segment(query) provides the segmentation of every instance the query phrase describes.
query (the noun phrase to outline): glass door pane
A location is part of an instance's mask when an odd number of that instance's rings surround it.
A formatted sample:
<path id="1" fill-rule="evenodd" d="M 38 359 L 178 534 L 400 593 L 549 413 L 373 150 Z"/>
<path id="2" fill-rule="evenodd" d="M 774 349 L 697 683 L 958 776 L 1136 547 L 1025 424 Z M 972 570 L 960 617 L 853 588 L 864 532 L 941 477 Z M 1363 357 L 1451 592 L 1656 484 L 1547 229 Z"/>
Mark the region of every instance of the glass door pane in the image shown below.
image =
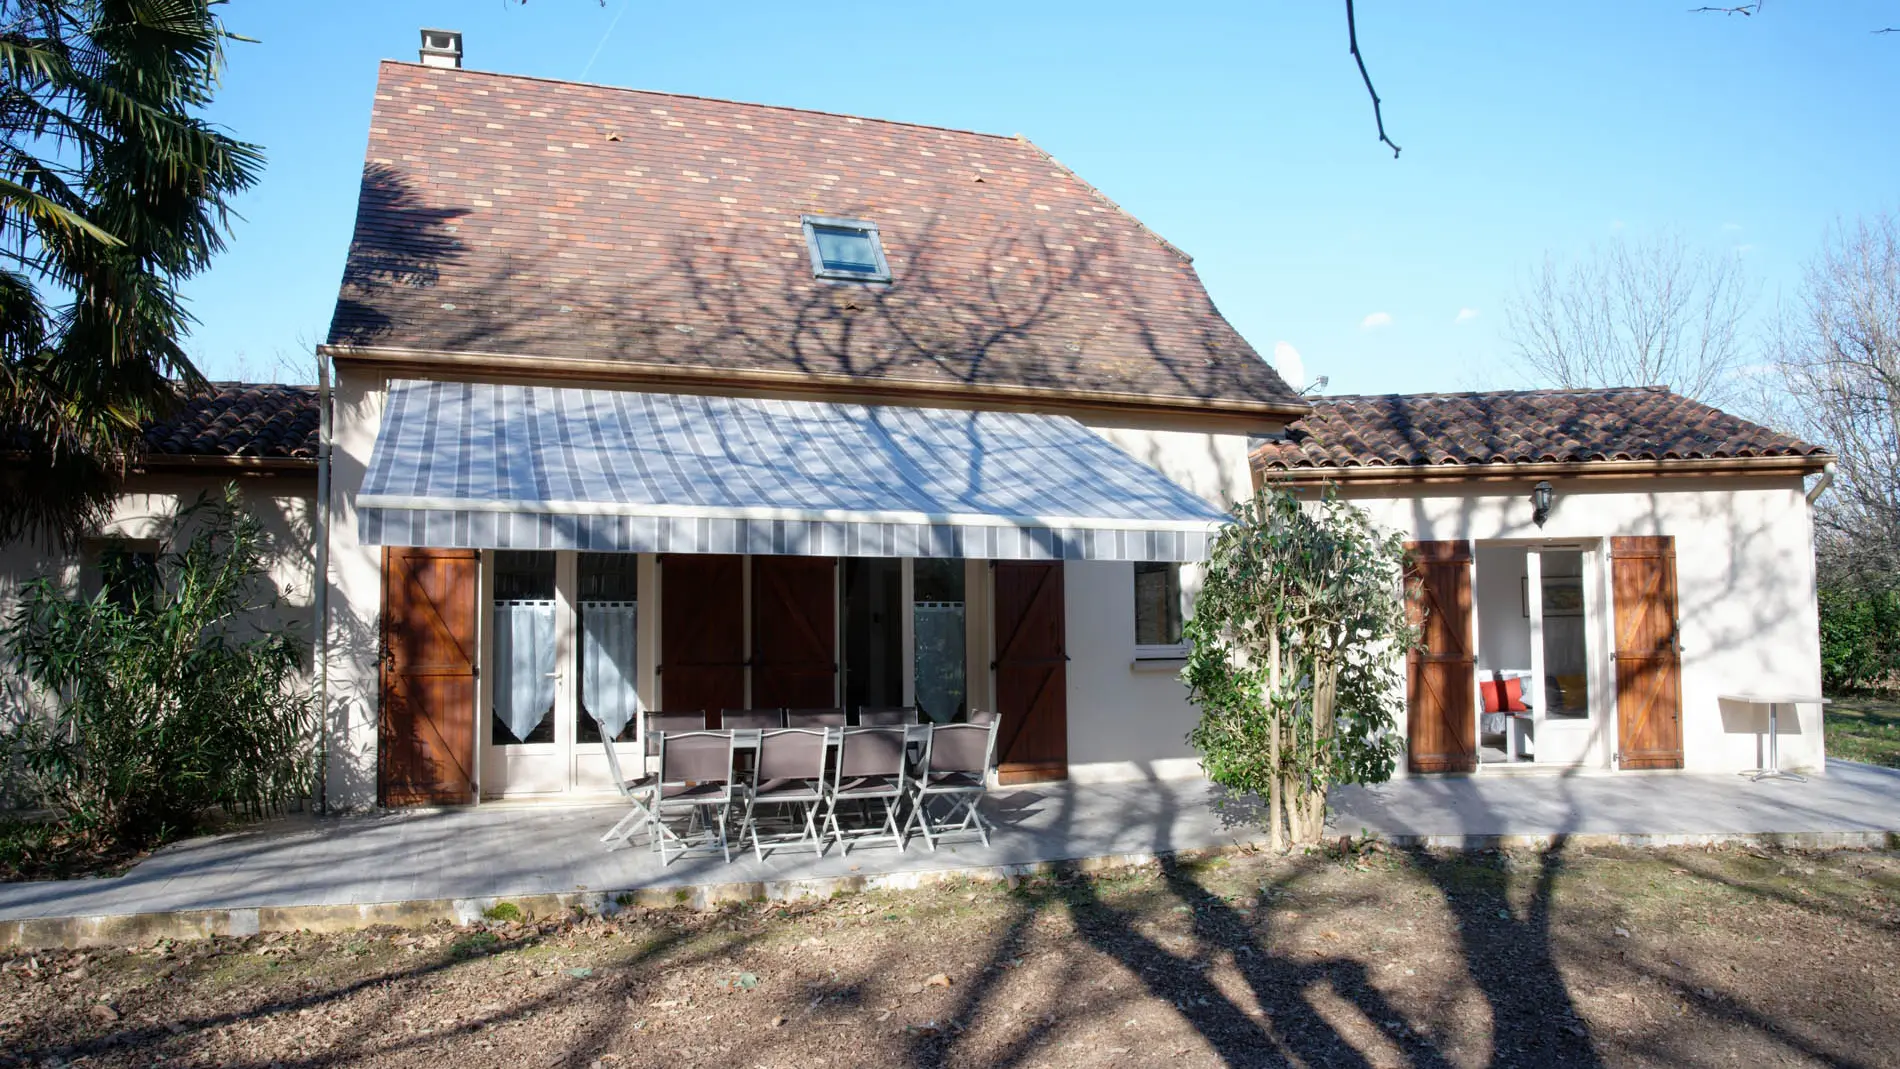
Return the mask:
<path id="1" fill-rule="evenodd" d="M 914 692 L 916 706 L 934 722 L 960 721 L 967 715 L 966 692 L 965 570 L 962 559 L 916 559 L 913 578 Z"/>
<path id="2" fill-rule="evenodd" d="M 578 559 L 578 607 L 580 639 L 580 699 L 576 713 L 575 736 L 578 743 L 600 743 L 603 723 L 619 742 L 633 742 L 637 736 L 636 649 L 637 621 L 637 556 L 633 554 L 581 553 Z"/>
<path id="3" fill-rule="evenodd" d="M 844 689 L 846 708 L 854 712 L 861 706 L 895 706 L 903 704 L 902 593 L 902 561 L 888 558 L 846 558 L 843 562 L 844 638 Z"/>
<path id="4" fill-rule="evenodd" d="M 1546 550 L 1541 553 L 1542 627 L 1546 717 L 1557 719 L 1577 719 L 1589 716 L 1587 631 L 1582 551 L 1570 550 Z"/>
<path id="5" fill-rule="evenodd" d="M 496 555 L 492 616 L 494 661 L 492 691 L 491 744 L 501 746 L 555 742 L 556 648 L 555 553 L 547 552 L 498 551 Z"/>

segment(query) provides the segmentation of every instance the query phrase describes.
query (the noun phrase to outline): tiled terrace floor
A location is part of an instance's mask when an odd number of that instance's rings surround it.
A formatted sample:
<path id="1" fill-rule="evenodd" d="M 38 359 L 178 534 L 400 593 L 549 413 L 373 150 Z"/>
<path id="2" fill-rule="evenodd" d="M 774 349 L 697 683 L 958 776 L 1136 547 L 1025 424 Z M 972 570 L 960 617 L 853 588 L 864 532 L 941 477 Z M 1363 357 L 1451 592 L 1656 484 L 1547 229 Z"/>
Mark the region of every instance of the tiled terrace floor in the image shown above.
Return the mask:
<path id="1" fill-rule="evenodd" d="M 1218 805 L 1219 792 L 1199 780 L 1088 786 L 1055 784 L 997 792 L 984 806 L 997 828 L 987 849 L 971 839 L 930 852 L 916 839 L 901 853 L 887 844 L 855 848 L 850 854 L 781 851 L 760 862 L 737 850 L 730 866 L 716 857 L 688 857 L 665 868 L 642 846 L 606 850 L 596 840 L 624 811 L 616 805 L 503 805 L 285 821 L 169 846 L 119 878 L 0 885 L 0 920 L 285 906 L 331 906 L 786 881 L 998 867 L 1083 858 L 1126 857 L 1228 845 L 1258 837 L 1247 812 Z M 1336 793 L 1332 826 L 1337 833 L 1439 838 L 1571 835 L 1646 836 L 1689 839 L 1699 836 L 1900 832 L 1900 772 L 1835 761 L 1828 776 L 1805 782 L 1752 783 L 1740 777 L 1661 774 L 1418 778 Z"/>

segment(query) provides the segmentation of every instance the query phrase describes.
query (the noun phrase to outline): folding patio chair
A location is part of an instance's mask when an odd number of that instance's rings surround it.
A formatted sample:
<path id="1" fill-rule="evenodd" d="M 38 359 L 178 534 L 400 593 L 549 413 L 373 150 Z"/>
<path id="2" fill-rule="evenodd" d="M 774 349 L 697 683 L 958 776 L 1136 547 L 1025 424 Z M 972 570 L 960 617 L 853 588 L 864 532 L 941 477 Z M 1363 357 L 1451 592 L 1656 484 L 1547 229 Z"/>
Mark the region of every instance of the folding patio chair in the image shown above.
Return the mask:
<path id="1" fill-rule="evenodd" d="M 784 725 L 785 712 L 781 709 L 724 709 L 721 715 L 721 729 L 762 731 L 782 729 Z"/>
<path id="2" fill-rule="evenodd" d="M 658 758 L 658 737 L 660 733 L 674 733 L 707 730 L 707 713 L 703 710 L 691 711 L 648 711 L 643 714 L 643 726 L 646 739 L 646 753 L 649 758 Z"/>
<path id="3" fill-rule="evenodd" d="M 879 830 L 887 831 L 901 852 L 904 845 L 903 834 L 897 819 L 897 807 L 907 794 L 905 750 L 907 731 L 904 727 L 861 727 L 843 729 L 826 799 L 826 829 L 848 854 L 850 846 L 838 821 L 838 807 L 841 800 L 865 804 L 882 801 L 885 818 Z M 858 837 L 875 837 L 877 832 L 865 832 Z"/>
<path id="4" fill-rule="evenodd" d="M 916 706 L 881 707 L 871 706 L 860 706 L 857 722 L 858 726 L 871 727 L 893 727 L 914 725 L 920 722 Z"/>
<path id="5" fill-rule="evenodd" d="M 810 839 L 816 853 L 822 855 L 824 846 L 818 827 L 818 815 L 825 799 L 824 781 L 827 755 L 827 731 L 822 729 L 767 730 L 761 735 L 754 774 L 750 783 L 741 785 L 745 795 L 745 807 L 741 821 L 741 845 L 749 834 L 757 858 L 762 861 L 764 857 L 755 809 L 760 805 L 798 805 L 804 817 L 802 831 L 795 836 L 774 841 L 802 842 Z"/>
<path id="6" fill-rule="evenodd" d="M 916 825 L 933 852 L 938 836 L 975 829 L 986 848 L 989 844 L 987 825 L 978 809 L 987 789 L 987 773 L 994 756 L 997 720 L 991 716 L 986 723 L 938 724 L 929 729 L 922 772 L 912 785 L 913 805 L 904 830 Z M 933 819 L 929 807 L 932 800 L 947 799 L 951 806 L 941 819 Z"/>
<path id="7" fill-rule="evenodd" d="M 658 822 L 654 807 L 655 797 L 660 781 L 658 775 L 645 767 L 647 763 L 643 758 L 641 777 L 629 779 L 622 770 L 612 733 L 602 723 L 600 732 L 609 769 L 618 792 L 630 804 L 631 810 L 601 838 L 601 842 L 610 844 L 628 839 L 645 824 Z"/>
<path id="8" fill-rule="evenodd" d="M 847 714 L 844 708 L 829 708 L 825 709 L 784 709 L 785 728 L 841 728 L 847 725 Z"/>
<path id="9" fill-rule="evenodd" d="M 752 778 L 760 732 L 784 728 L 784 711 L 780 709 L 723 709 L 720 716 L 721 730 L 735 732 L 735 771 L 739 784 L 749 782 Z"/>
<path id="10" fill-rule="evenodd" d="M 730 849 L 726 827 L 735 793 L 733 778 L 733 738 L 730 732 L 701 730 L 675 733 L 661 732 L 658 737 L 660 786 L 655 824 L 663 866 L 683 855 L 695 844 L 691 838 L 704 810 L 716 809 L 708 825 L 707 842 L 717 842 L 726 861 L 730 862 Z M 666 825 L 666 816 L 683 810 L 689 814 L 685 836 Z M 680 851 L 670 858 L 666 854 L 668 843 L 677 844 Z"/>

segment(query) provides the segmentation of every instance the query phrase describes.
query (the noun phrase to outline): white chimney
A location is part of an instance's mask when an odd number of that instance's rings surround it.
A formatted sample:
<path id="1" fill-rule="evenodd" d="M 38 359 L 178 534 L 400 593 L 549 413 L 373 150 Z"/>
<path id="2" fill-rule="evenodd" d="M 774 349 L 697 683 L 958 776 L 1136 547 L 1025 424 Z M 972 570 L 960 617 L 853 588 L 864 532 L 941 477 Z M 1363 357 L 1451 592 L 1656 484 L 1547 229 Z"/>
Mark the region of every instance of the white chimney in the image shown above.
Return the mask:
<path id="1" fill-rule="evenodd" d="M 448 68 L 461 68 L 463 54 L 461 31 L 423 28 L 420 32 L 421 44 L 419 51 L 419 61 L 426 66 Z"/>

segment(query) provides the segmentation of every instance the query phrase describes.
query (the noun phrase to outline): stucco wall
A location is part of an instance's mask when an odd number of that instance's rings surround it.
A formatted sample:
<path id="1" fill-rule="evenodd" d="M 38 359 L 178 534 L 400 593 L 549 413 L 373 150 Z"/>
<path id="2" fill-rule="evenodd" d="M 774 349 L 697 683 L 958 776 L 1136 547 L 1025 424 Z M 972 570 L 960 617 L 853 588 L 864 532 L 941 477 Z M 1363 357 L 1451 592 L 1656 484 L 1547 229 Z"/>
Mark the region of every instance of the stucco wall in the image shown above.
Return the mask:
<path id="1" fill-rule="evenodd" d="M 326 790 L 331 808 L 361 808 L 376 804 L 378 678 L 376 665 L 381 594 L 381 550 L 358 542 L 355 497 L 365 475 L 381 420 L 385 391 L 384 377 L 339 365 L 333 396 L 328 573 L 328 671 L 325 714 L 330 743 Z"/>
<path id="2" fill-rule="evenodd" d="M 314 507 L 316 480 L 309 474 L 246 475 L 226 472 L 211 474 L 161 474 L 134 476 L 97 535 L 97 539 L 156 540 L 169 531 L 170 519 L 205 496 L 217 498 L 226 482 L 237 482 L 245 506 L 260 520 L 267 540 L 268 579 L 279 606 L 265 617 L 271 627 L 289 627 L 305 641 L 313 640 Z M 0 546 L 0 618 L 11 618 L 24 585 L 43 575 L 53 578 L 71 592 L 82 591 L 87 551 L 72 553 L 55 550 L 35 540 L 19 540 Z M 38 705 L 39 697 L 31 694 L 12 666 L 11 654 L 0 650 L 0 724 Z"/>
<path id="3" fill-rule="evenodd" d="M 1718 695 L 1743 692 L 1821 693 L 1811 514 L 1799 479 L 1720 476 L 1592 481 L 1555 479 L 1556 504 L 1542 529 L 1532 523 L 1528 482 L 1433 486 L 1345 488 L 1342 494 L 1370 512 L 1375 521 L 1414 539 L 1586 541 L 1593 544 L 1612 535 L 1669 535 L 1675 538 L 1681 635 L 1684 761 L 1688 771 L 1731 772 L 1756 766 L 1766 727 L 1766 713 L 1718 700 Z M 1780 718 L 1782 766 L 1820 771 L 1824 757 L 1820 709 L 1810 704 Z M 1579 758 L 1606 765 L 1615 743 L 1613 714 L 1590 721 L 1591 739 L 1567 742 Z M 1613 639 L 1605 612 L 1596 633 L 1592 685 L 1611 695 Z M 1609 605 L 1607 569 L 1586 570 L 1586 580 Z"/>
<path id="4" fill-rule="evenodd" d="M 1198 768 L 1183 741 L 1197 714 L 1177 677 L 1178 665 L 1134 665 L 1133 575 L 1129 563 L 1078 562 L 1067 567 L 1069 743 L 1072 774 L 1079 780 L 1196 774 Z M 328 724 L 332 739 L 328 791 L 332 807 L 371 806 L 375 799 L 377 682 L 374 653 L 380 602 L 380 550 L 357 543 L 354 502 L 373 449 L 385 395 L 382 374 L 341 363 L 335 390 L 329 577 L 331 594 Z M 1252 492 L 1245 434 L 1192 430 L 1193 420 L 1174 419 L 1166 426 L 1144 426 L 1090 417 L 1083 420 L 1109 440 L 1220 508 Z M 970 607 L 978 622 L 971 643 L 973 665 L 990 643 L 987 600 L 973 590 Z M 988 702 L 991 682 L 986 672 L 972 675 L 970 700 L 978 707 Z M 1200 573 L 1192 565 L 1183 569 L 1183 600 L 1190 606 Z"/>
<path id="5" fill-rule="evenodd" d="M 1068 747 L 1072 778 L 1081 782 L 1198 775 L 1199 767 L 1184 738 L 1199 716 L 1178 676 L 1179 661 L 1135 663 L 1133 565 L 1125 562 L 1069 562 L 1064 569 L 1068 651 L 1067 680 Z M 1192 592 L 1182 594 L 1191 606 Z"/>
<path id="6" fill-rule="evenodd" d="M 1082 782 L 1198 776 L 1200 766 L 1184 738 L 1200 715 L 1179 678 L 1180 662 L 1135 660 L 1133 565 L 1123 562 L 1071 562 L 1064 568 L 1068 648 L 1068 737 L 1072 779 Z M 1253 493 L 1245 434 L 1134 426 L 1084 418 L 1097 433 L 1222 510 Z M 1203 574 L 1197 565 L 1182 566 L 1183 617 L 1189 616 Z"/>

